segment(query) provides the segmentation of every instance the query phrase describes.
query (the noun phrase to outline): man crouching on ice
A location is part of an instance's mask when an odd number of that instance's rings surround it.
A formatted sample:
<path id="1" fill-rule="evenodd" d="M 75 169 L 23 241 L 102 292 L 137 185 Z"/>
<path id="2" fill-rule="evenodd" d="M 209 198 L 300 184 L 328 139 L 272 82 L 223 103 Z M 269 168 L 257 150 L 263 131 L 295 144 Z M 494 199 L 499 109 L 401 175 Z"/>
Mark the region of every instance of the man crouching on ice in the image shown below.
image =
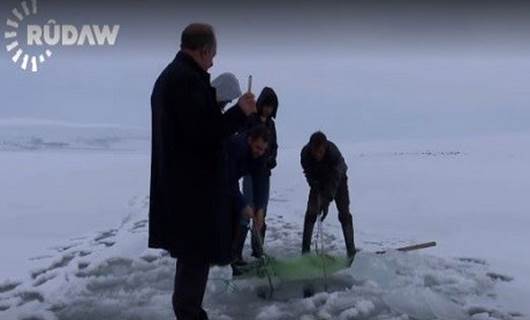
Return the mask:
<path id="1" fill-rule="evenodd" d="M 327 215 L 330 204 L 334 199 L 338 210 L 338 217 L 341 224 L 346 246 L 348 257 L 352 259 L 356 252 L 354 241 L 354 235 L 352 219 L 349 209 L 350 201 L 347 180 L 347 166 L 339 150 L 335 144 L 327 140 L 326 136 L 321 132 L 317 132 L 312 135 L 308 144 L 302 149 L 301 156 L 301 163 L 308 183 L 310 187 L 309 199 L 305 216 L 303 235 L 302 254 L 310 252 L 310 247 L 314 225 L 320 213 L 322 213 L 321 221 L 323 221 Z"/>
<path id="2" fill-rule="evenodd" d="M 269 146 L 270 136 L 269 130 L 265 125 L 260 125 L 253 128 L 247 132 L 236 135 L 227 140 L 225 144 L 224 164 L 226 189 L 224 191 L 224 199 L 218 215 L 219 224 L 232 223 L 222 229 L 227 230 L 232 230 L 232 234 L 223 236 L 224 239 L 231 238 L 232 264 L 234 275 L 238 275 L 238 268 L 242 259 L 241 254 L 245 239 L 243 236 L 247 234 L 247 224 L 249 219 L 254 218 L 254 212 L 243 196 L 240 189 L 239 181 L 243 176 L 255 173 L 265 166 L 266 160 L 264 156 Z M 221 251 L 226 251 L 226 247 Z"/>

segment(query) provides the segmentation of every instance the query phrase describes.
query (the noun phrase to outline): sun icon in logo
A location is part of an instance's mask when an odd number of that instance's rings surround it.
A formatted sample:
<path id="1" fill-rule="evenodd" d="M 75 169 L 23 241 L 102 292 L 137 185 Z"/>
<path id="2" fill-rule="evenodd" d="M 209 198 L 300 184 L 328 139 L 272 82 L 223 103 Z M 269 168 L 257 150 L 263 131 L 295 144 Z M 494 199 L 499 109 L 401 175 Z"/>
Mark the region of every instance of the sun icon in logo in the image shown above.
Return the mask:
<path id="1" fill-rule="evenodd" d="M 6 48 L 8 52 L 13 54 L 12 61 L 17 64 L 20 63 L 20 68 L 27 71 L 29 65 L 32 72 L 38 72 L 38 65 L 43 63 L 52 56 L 52 52 L 48 49 L 39 55 L 32 55 L 25 53 L 17 38 L 19 34 L 19 28 L 25 17 L 32 15 L 36 15 L 38 9 L 37 4 L 37 0 L 31 0 L 31 9 L 28 5 L 28 1 L 22 1 L 20 7 L 12 9 L 13 16 L 7 19 L 6 24 L 9 30 L 5 32 L 4 36 L 7 42 Z"/>

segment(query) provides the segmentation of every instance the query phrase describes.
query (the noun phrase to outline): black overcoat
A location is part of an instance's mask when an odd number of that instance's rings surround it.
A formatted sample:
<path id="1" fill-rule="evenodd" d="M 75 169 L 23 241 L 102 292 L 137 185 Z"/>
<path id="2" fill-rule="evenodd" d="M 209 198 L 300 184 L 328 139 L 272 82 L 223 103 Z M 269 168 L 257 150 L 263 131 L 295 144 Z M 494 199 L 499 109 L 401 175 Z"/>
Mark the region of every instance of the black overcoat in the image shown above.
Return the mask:
<path id="1" fill-rule="evenodd" d="M 152 120 L 152 146 L 149 221 L 149 247 L 164 249 L 170 252 L 171 257 L 204 260 L 213 264 L 226 262 L 219 258 L 225 256 L 225 252 L 218 252 L 219 246 L 218 239 L 229 232 L 220 229 L 226 224 L 219 224 L 217 215 L 222 185 L 222 144 L 224 139 L 239 129 L 246 122 L 246 117 L 237 105 L 223 114 L 217 105 L 215 91 L 210 84 L 210 75 L 200 67 L 190 56 L 180 51 L 175 58 L 160 75 L 155 83 L 151 98 Z"/>

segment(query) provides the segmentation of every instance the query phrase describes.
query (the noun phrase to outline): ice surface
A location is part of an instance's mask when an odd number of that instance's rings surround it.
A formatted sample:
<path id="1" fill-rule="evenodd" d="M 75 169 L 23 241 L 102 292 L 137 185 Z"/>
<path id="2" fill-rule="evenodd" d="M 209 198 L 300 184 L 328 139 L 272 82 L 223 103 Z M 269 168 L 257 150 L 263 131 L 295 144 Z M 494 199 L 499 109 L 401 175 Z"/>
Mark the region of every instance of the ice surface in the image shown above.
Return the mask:
<path id="1" fill-rule="evenodd" d="M 350 269 L 338 273 L 326 281 L 284 283 L 276 281 L 272 301 L 257 297 L 266 284 L 259 280 L 232 281 L 229 268 L 212 267 L 204 305 L 213 319 L 528 319 L 529 284 L 526 273 L 530 265 L 530 257 L 524 254 L 529 239 L 526 231 L 528 224 L 526 193 L 530 186 L 530 173 L 527 169 L 529 140 L 523 137 L 500 137 L 496 139 L 476 140 L 340 144 L 349 165 L 349 181 L 357 244 L 362 249 Z M 147 249 L 147 212 L 148 154 L 143 150 L 139 152 L 111 153 L 106 151 L 74 152 L 60 150 L 20 151 L 0 152 L 0 173 L 11 181 L 0 190 L 10 201 L 2 203 L 2 258 L 17 263 L 13 269 L 2 266 L 0 285 L 0 319 L 62 319 L 170 319 L 172 315 L 170 297 L 172 288 L 175 262 L 165 252 Z M 279 257 L 297 256 L 300 250 L 302 226 L 307 194 L 307 188 L 298 163 L 299 149 L 281 149 L 279 167 L 274 173 L 265 250 L 270 254 Z M 336 216 L 336 208 L 332 209 L 324 224 L 325 250 L 337 255 L 344 254 L 342 235 Z M 372 252 L 430 240 L 438 240 L 438 247 L 419 252 L 405 253 L 390 250 L 387 254 L 379 255 Z M 302 292 L 310 284 L 316 294 L 304 299 Z M 504 142 L 492 151 L 490 141 Z M 16 170 L 16 164 L 24 164 L 25 171 Z"/>

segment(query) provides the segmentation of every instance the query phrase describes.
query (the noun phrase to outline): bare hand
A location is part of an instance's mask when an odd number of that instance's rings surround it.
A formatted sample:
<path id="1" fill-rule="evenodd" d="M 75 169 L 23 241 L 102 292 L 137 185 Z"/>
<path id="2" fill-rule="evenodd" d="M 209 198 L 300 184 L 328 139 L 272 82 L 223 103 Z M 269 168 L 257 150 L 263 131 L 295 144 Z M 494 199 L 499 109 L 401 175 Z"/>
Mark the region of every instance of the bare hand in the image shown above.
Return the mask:
<path id="1" fill-rule="evenodd" d="M 240 97 L 238 101 L 238 104 L 241 109 L 246 116 L 248 116 L 254 113 L 257 113 L 256 103 L 255 96 L 251 93 L 247 92 Z"/>
<path id="2" fill-rule="evenodd" d="M 262 209 L 260 209 L 256 211 L 255 216 L 253 222 L 254 227 L 257 231 L 261 231 L 264 225 L 264 210 Z"/>
<path id="3" fill-rule="evenodd" d="M 253 209 L 249 206 L 246 206 L 242 211 L 242 216 L 248 219 L 253 219 L 255 218 L 255 214 Z"/>

